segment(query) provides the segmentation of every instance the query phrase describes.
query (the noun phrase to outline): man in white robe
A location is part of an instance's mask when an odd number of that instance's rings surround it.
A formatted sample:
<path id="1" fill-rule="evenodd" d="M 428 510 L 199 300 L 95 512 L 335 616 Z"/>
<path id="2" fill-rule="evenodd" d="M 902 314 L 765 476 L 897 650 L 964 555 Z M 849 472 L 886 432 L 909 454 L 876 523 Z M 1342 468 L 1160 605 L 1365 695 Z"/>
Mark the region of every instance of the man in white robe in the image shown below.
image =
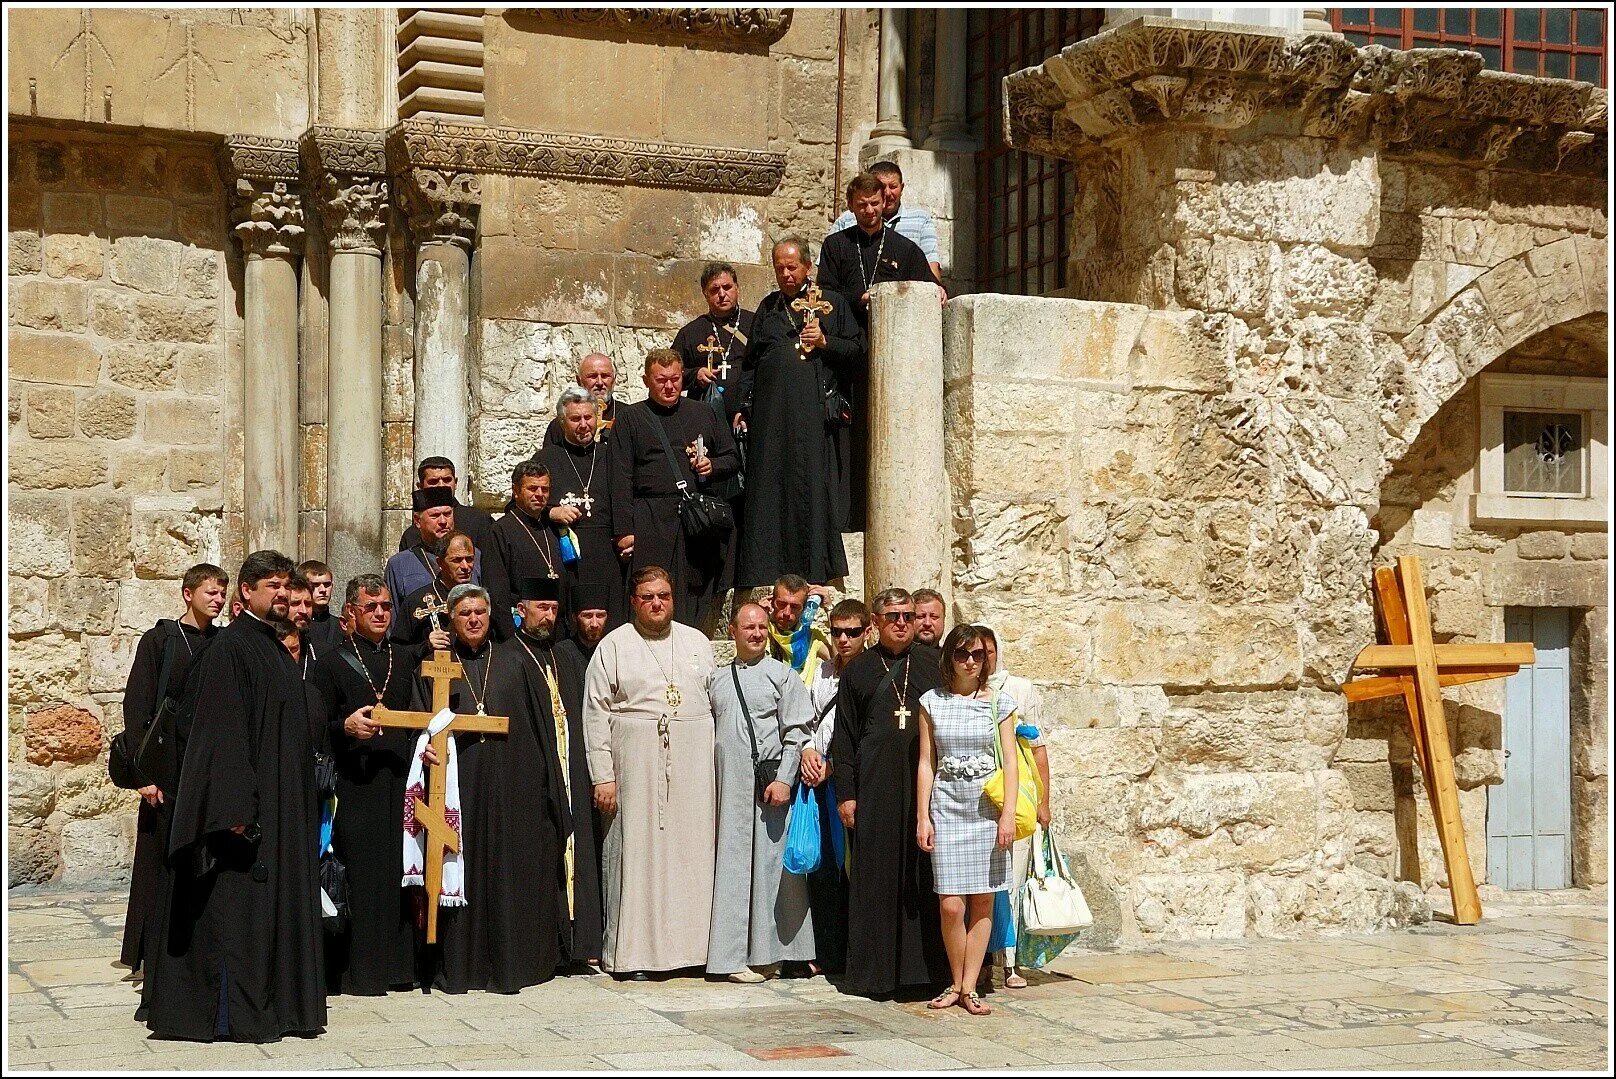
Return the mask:
<path id="1" fill-rule="evenodd" d="M 807 877 L 786 872 L 783 864 L 788 818 L 801 755 L 813 711 L 807 688 L 790 666 L 764 654 L 769 641 L 769 616 L 760 605 L 748 603 L 737 607 L 729 625 L 737 659 L 709 675 L 708 686 L 715 714 L 718 815 L 718 845 L 707 971 L 743 983 L 760 982 L 785 962 L 808 963 L 815 956 Z M 765 785 L 757 769 L 761 761 L 774 778 Z"/>
<path id="2" fill-rule="evenodd" d="M 668 571 L 652 566 L 636 571 L 631 581 L 632 622 L 608 634 L 596 649 L 585 674 L 584 732 L 594 797 L 607 828 L 603 848 L 603 885 L 606 919 L 601 968 L 619 977 L 702 966 L 707 958 L 715 855 L 714 724 L 706 679 L 716 666 L 710 640 L 693 628 L 673 621 L 673 585 Z"/>

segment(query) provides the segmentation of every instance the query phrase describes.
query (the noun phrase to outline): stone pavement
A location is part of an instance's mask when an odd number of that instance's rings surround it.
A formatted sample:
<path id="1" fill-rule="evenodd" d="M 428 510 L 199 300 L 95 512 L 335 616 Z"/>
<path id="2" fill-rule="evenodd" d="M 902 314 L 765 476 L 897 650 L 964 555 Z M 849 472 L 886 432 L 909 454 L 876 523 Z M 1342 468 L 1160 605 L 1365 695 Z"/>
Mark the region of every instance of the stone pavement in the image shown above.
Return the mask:
<path id="1" fill-rule="evenodd" d="M 928 1013 L 922 1004 L 873 1003 L 841 995 L 822 979 L 743 986 L 692 979 L 620 984 L 604 977 L 562 978 L 514 996 L 397 994 L 386 998 L 332 998 L 328 1034 L 261 1047 L 153 1041 L 132 1018 L 136 992 L 115 966 L 123 904 L 117 893 L 14 893 L 9 900 L 9 1069 L 319 1069 L 347 1067 L 488 1069 L 661 1069 L 930 1070 L 973 1066 L 1105 1070 L 1608 1070 L 1608 921 L 1604 905 L 1494 908 L 1478 928 L 1435 924 L 1398 934 L 1305 941 L 1235 941 L 1163 945 L 1148 951 L 1067 955 L 1025 991 L 992 994 L 992 1017 Z"/>

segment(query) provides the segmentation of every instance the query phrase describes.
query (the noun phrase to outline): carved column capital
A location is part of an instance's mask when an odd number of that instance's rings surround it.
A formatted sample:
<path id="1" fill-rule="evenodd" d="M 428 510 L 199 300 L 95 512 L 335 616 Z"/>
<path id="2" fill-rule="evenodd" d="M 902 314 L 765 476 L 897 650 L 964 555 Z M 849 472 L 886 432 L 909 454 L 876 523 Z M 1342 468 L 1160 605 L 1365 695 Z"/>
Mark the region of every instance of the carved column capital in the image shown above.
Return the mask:
<path id="1" fill-rule="evenodd" d="M 419 243 L 452 243 L 468 251 L 473 247 L 477 226 L 481 199 L 480 176 L 471 172 L 456 172 L 427 169 L 408 169 L 397 178 L 402 207 L 408 212 L 411 231 Z"/>
<path id="2" fill-rule="evenodd" d="M 312 177 L 330 249 L 334 252 L 357 252 L 379 255 L 386 226 L 389 194 L 384 132 L 317 125 L 303 134 L 299 146 L 305 171 Z"/>
<path id="3" fill-rule="evenodd" d="M 234 230 L 248 256 L 279 256 L 301 254 L 304 248 L 303 203 L 301 194 L 287 181 L 238 177 L 235 183 L 233 205 Z"/>

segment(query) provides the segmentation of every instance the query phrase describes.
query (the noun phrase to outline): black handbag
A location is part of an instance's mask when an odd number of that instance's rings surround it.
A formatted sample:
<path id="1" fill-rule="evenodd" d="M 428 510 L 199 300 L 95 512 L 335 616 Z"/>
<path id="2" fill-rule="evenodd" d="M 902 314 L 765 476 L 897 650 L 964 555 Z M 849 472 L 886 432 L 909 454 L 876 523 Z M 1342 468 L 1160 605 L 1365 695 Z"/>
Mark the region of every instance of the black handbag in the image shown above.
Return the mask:
<path id="1" fill-rule="evenodd" d="M 849 398 L 839 389 L 836 381 L 816 358 L 816 364 L 819 368 L 819 372 L 825 423 L 828 429 L 838 429 L 851 427 L 853 420 L 853 409 Z"/>
<path id="2" fill-rule="evenodd" d="M 682 531 L 687 538 L 693 540 L 711 539 L 716 540 L 727 538 L 733 531 L 735 523 L 732 510 L 724 500 L 698 491 L 692 491 L 689 484 L 680 474 L 665 430 L 657 415 L 648 412 L 650 422 L 663 449 L 680 498 L 679 515 Z"/>
<path id="3" fill-rule="evenodd" d="M 109 747 L 108 764 L 109 776 L 116 787 L 133 790 L 154 784 L 170 793 L 178 771 L 173 699 L 169 693 L 176 635 L 185 631 L 166 618 L 162 623 L 165 630 L 162 658 L 155 692 L 156 710 L 144 730 L 139 733 L 126 729 L 113 738 Z"/>
<path id="4" fill-rule="evenodd" d="M 760 805 L 764 800 L 764 792 L 769 785 L 777 781 L 783 758 L 779 757 L 760 760 L 754 726 L 739 678 L 736 662 L 732 662 L 730 666 L 734 685 L 739 703 L 747 724 L 750 742 L 755 784 L 755 796 Z"/>

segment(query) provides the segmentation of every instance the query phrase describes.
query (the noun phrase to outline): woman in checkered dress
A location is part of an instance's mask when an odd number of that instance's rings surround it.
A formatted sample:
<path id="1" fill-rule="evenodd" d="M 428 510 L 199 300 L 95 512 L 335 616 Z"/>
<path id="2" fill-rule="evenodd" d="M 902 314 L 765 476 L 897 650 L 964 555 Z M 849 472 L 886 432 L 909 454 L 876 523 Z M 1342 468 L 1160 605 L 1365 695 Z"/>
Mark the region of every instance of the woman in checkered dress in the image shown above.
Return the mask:
<path id="1" fill-rule="evenodd" d="M 920 763 L 917 786 L 917 843 L 931 855 L 935 889 L 939 896 L 944 941 L 955 984 L 929 1002 L 934 1010 L 960 1004 L 972 1015 L 985 1015 L 991 1010 L 978 999 L 975 989 L 989 941 L 994 893 L 1008 888 L 1015 827 L 1015 800 L 1009 799 L 1004 810 L 994 806 L 982 792 L 987 779 L 997 769 L 994 746 L 997 740 L 1005 774 L 1005 791 L 1018 791 L 1014 742 L 1016 703 L 1009 695 L 987 687 L 986 640 L 976 626 L 957 625 L 943 643 L 942 689 L 928 691 L 920 700 Z"/>

